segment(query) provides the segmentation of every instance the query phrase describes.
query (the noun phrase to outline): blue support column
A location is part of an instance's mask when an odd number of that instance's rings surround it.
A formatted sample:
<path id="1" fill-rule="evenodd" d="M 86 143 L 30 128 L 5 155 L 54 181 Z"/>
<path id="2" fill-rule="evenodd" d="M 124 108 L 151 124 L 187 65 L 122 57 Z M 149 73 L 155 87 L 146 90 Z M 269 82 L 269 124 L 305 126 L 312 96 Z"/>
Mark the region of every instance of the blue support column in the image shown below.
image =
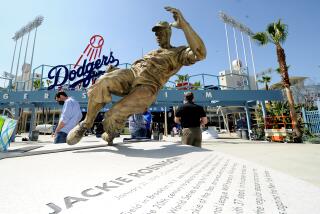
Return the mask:
<path id="1" fill-rule="evenodd" d="M 305 128 L 308 128 L 308 124 L 306 112 L 304 107 L 302 107 L 301 111 L 302 113 L 303 121 Z"/>
<path id="2" fill-rule="evenodd" d="M 44 66 L 42 66 L 41 73 L 40 86 L 39 90 L 41 90 L 43 87 L 43 83 L 42 85 L 43 80 Z"/>
<path id="3" fill-rule="evenodd" d="M 263 100 L 259 102 L 261 102 L 263 117 L 265 121 L 266 115 L 266 110 L 265 101 Z"/>
<path id="4" fill-rule="evenodd" d="M 202 78 L 203 84 L 202 88 L 204 89 L 205 87 L 205 81 L 204 74 L 202 74 Z"/>
<path id="5" fill-rule="evenodd" d="M 18 128 L 19 122 L 19 117 L 20 109 L 18 105 L 16 105 L 15 108 L 15 114 L 14 119 L 17 120 L 16 128 L 15 129 L 12 136 L 12 142 L 15 142 L 15 139 Z"/>
<path id="6" fill-rule="evenodd" d="M 250 77 L 248 72 L 247 70 L 247 75 L 246 76 L 248 84 L 248 89 L 251 90 L 250 79 Z"/>
<path id="7" fill-rule="evenodd" d="M 15 115 L 14 119 L 17 120 L 19 120 L 19 112 L 20 110 L 19 105 L 16 105 L 15 108 Z"/>
<path id="8" fill-rule="evenodd" d="M 249 139 L 251 140 L 251 128 L 250 113 L 249 108 L 247 102 L 246 102 L 244 107 L 245 109 L 246 114 L 246 118 L 247 122 L 248 130 Z"/>

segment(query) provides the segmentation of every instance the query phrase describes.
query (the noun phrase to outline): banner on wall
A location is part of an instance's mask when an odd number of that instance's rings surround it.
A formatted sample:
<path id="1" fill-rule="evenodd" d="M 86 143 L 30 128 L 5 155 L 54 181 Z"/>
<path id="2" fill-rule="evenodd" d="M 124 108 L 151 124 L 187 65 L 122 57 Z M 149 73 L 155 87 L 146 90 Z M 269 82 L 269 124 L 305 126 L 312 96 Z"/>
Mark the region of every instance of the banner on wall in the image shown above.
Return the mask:
<path id="1" fill-rule="evenodd" d="M 17 125 L 17 120 L 15 120 L 5 116 L 0 116 L 0 151 L 7 151 L 7 150 L 10 145 L 10 143 Z"/>

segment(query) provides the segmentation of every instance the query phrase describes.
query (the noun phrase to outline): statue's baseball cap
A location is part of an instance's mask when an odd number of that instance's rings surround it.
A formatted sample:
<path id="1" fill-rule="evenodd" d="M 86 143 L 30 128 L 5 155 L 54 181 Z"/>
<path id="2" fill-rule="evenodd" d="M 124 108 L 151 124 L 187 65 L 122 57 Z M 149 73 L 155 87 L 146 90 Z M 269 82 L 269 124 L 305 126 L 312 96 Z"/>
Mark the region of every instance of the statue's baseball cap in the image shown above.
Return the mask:
<path id="1" fill-rule="evenodd" d="M 161 28 L 166 29 L 164 28 L 168 29 L 171 29 L 170 24 L 168 22 L 164 21 L 161 21 L 157 23 L 152 29 L 153 33 L 154 32 Z"/>

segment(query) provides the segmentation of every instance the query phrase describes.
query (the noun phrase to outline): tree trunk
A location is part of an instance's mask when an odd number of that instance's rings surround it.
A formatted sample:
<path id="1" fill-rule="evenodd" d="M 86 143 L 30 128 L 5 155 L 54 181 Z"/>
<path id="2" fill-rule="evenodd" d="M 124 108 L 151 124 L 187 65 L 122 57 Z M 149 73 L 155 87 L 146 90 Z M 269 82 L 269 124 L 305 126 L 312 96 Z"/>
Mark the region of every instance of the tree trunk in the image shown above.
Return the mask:
<path id="1" fill-rule="evenodd" d="M 296 138 L 297 143 L 298 142 L 302 142 L 302 134 L 300 128 L 300 124 L 298 122 L 297 115 L 295 111 L 294 102 L 294 100 L 292 94 L 291 89 L 287 87 L 285 87 L 285 90 L 288 101 L 290 111 L 290 115 L 291 117 L 293 130 Z"/>
<path id="2" fill-rule="evenodd" d="M 302 134 L 300 129 L 300 125 L 298 122 L 297 115 L 295 111 L 294 102 L 294 101 L 290 87 L 290 84 L 288 72 L 288 68 L 286 64 L 286 58 L 285 53 L 283 49 L 280 44 L 276 44 L 276 46 L 278 61 L 281 75 L 283 84 L 286 94 L 288 101 L 292 123 L 292 126 L 294 134 L 294 141 L 297 142 L 302 142 Z"/>

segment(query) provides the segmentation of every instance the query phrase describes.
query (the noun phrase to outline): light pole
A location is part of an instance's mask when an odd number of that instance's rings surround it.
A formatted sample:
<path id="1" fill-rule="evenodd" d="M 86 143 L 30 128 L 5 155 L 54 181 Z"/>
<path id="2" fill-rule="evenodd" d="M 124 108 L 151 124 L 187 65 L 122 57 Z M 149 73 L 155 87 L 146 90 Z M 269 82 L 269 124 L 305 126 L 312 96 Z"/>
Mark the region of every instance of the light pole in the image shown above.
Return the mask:
<path id="1" fill-rule="evenodd" d="M 35 44 L 36 38 L 37 29 L 42 23 L 44 19 L 44 17 L 42 16 L 37 16 L 34 20 L 30 22 L 26 25 L 16 32 L 12 39 L 15 41 L 15 46 L 13 56 L 12 63 L 10 71 L 10 74 L 12 74 L 15 57 L 16 49 L 18 40 L 21 39 L 17 64 L 15 76 L 15 81 L 17 81 L 17 77 L 18 73 L 20 59 L 23 40 L 25 34 L 28 34 L 27 42 L 26 46 L 24 59 L 24 63 L 26 62 L 26 58 L 28 49 L 29 38 L 31 31 L 35 29 L 35 33 L 34 37 L 33 48 L 31 58 L 31 68 L 30 75 L 32 70 L 33 57 Z M 16 85 L 16 90 L 17 88 L 17 83 Z"/>
<path id="2" fill-rule="evenodd" d="M 219 16 L 224 23 L 229 25 L 233 28 L 235 44 L 237 42 L 235 34 L 235 29 L 238 29 L 241 33 L 241 38 L 244 54 L 245 59 L 245 63 L 248 69 L 246 53 L 245 48 L 243 37 L 243 33 L 245 33 L 248 37 L 248 39 L 252 64 L 254 75 L 255 82 L 257 89 L 258 87 L 257 82 L 256 71 L 254 61 L 253 50 L 252 52 L 251 38 L 254 34 L 249 27 L 239 22 L 230 16 L 225 13 L 221 11 L 219 12 Z M 228 37 L 227 39 L 228 53 L 228 57 L 230 58 Z M 238 49 L 236 44 L 236 53 L 238 58 Z M 226 35 L 228 35 L 227 33 L 227 29 L 225 26 Z M 229 62 L 230 64 L 230 59 Z"/>

